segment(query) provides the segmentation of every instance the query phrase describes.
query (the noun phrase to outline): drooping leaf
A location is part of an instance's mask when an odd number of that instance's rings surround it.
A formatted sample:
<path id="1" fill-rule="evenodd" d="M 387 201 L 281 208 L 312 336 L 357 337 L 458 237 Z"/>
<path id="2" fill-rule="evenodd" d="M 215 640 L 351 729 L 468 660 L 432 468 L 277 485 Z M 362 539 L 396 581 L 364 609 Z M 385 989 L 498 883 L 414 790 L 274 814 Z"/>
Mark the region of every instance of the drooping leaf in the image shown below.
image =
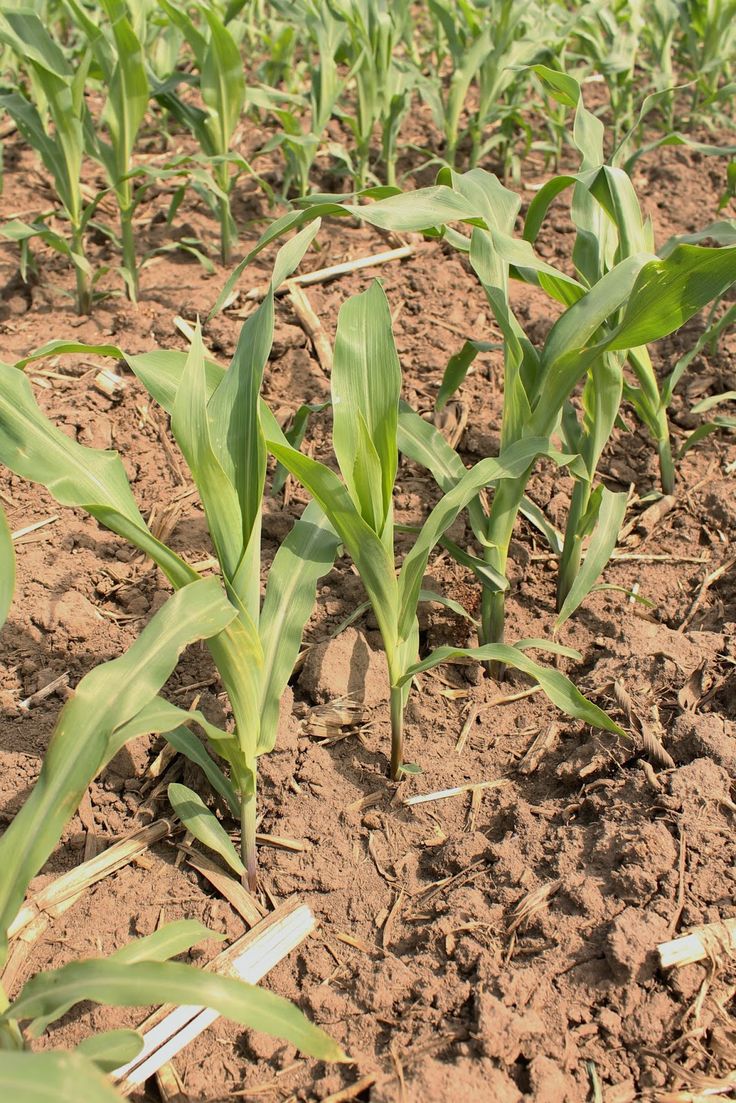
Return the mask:
<path id="1" fill-rule="evenodd" d="M 285 1039 L 305 1053 L 321 1060 L 340 1061 L 345 1059 L 341 1048 L 323 1031 L 309 1022 L 294 1005 L 271 992 L 235 979 L 174 962 L 145 962 L 122 964 L 113 960 L 92 959 L 71 964 L 36 975 L 24 987 L 20 995 L 0 1017 L 0 1021 L 10 1018 L 24 1020 L 50 1016 L 55 1008 L 86 1000 L 118 1006 L 136 1007 L 167 1002 L 183 1005 L 199 1005 L 210 1008 L 244 1026 Z"/>
<path id="2" fill-rule="evenodd" d="M 92 670 L 78 685 L 74 696 L 65 704 L 45 756 L 39 778 L 30 795 L 0 840 L 0 866 L 4 871 L 0 883 L 0 962 L 4 960 L 7 930 L 21 903 L 28 883 L 41 868 L 79 804 L 86 787 L 110 758 L 110 744 L 113 731 L 142 710 L 156 695 L 173 670 L 181 651 L 192 642 L 215 635 L 228 625 L 236 613 L 214 579 L 199 581 L 183 588 L 162 607 L 125 654 Z"/>
<path id="3" fill-rule="evenodd" d="M 218 853 L 239 876 L 243 875 L 245 868 L 230 839 L 219 821 L 194 791 L 179 783 L 171 783 L 168 787 L 168 798 L 176 813 L 193 836 L 204 845 Z"/>

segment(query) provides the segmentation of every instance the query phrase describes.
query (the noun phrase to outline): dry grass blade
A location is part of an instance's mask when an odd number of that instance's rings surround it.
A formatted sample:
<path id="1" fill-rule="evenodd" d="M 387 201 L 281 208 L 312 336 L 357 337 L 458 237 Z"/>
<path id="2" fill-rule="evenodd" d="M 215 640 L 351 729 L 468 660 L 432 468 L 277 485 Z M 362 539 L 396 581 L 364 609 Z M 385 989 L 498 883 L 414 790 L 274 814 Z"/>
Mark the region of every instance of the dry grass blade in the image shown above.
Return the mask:
<path id="1" fill-rule="evenodd" d="M 676 766 L 673 759 L 662 743 L 657 732 L 657 728 L 654 724 L 642 721 L 641 724 L 641 732 L 644 751 L 647 756 L 656 764 L 665 769 L 672 769 Z"/>
<path id="2" fill-rule="evenodd" d="M 678 628 L 677 632 L 683 632 L 688 628 L 701 604 L 710 587 L 731 570 L 736 563 L 736 555 L 725 562 L 715 570 L 706 576 L 702 583 L 694 601 L 689 610 L 686 616 Z"/>
<path id="3" fill-rule="evenodd" d="M 357 1081 L 352 1085 L 328 1096 L 323 1099 L 322 1103 L 348 1103 L 353 1100 L 373 1086 L 377 1082 L 378 1078 L 376 1074 L 368 1074 Z"/>
<path id="4" fill-rule="evenodd" d="M 390 943 L 394 925 L 400 913 L 406 894 L 404 889 L 401 888 L 390 910 L 383 926 L 382 935 L 382 944 L 384 949 L 388 949 Z"/>
<path id="5" fill-rule="evenodd" d="M 307 286 L 315 284 L 328 282 L 334 278 L 366 268 L 384 264 L 392 261 L 405 259 L 414 255 L 421 246 L 409 245 L 365 257 L 355 258 L 345 262 L 298 275 L 289 281 L 289 285 Z M 268 292 L 270 284 L 263 284 L 250 290 L 242 297 L 247 301 L 261 301 Z M 289 288 L 285 285 L 281 285 L 277 290 L 277 294 L 286 292 Z"/>
<path id="6" fill-rule="evenodd" d="M 452 448 L 456 449 L 462 439 L 468 420 L 468 410 L 466 404 L 459 401 L 454 401 L 449 403 L 440 411 L 435 414 L 434 423 Z"/>
<path id="7" fill-rule="evenodd" d="M 560 731 L 560 724 L 552 723 L 539 731 L 534 738 L 516 767 L 517 772 L 527 776 L 535 772 L 538 768 L 546 752 L 553 746 L 557 739 Z"/>
<path id="8" fill-rule="evenodd" d="M 87 888 L 124 866 L 157 842 L 169 835 L 175 829 L 172 821 L 161 819 L 142 828 L 116 843 L 100 854 L 58 878 L 34 896 L 19 912 L 8 932 L 9 938 L 18 937 L 42 912 L 58 918 Z"/>
<path id="9" fill-rule="evenodd" d="M 500 788 L 509 784 L 509 779 L 504 778 L 481 782 L 471 783 L 426 794 L 419 794 L 403 799 L 402 804 L 409 807 L 457 796 L 468 792 L 496 788 Z"/>
<path id="10" fill-rule="evenodd" d="M 12 532 L 11 537 L 14 543 L 20 541 L 26 536 L 58 521 L 59 519 L 58 515 L 54 515 L 28 525 Z"/>
<path id="11" fill-rule="evenodd" d="M 553 895 L 558 891 L 562 884 L 561 879 L 557 879 L 541 886 L 527 894 L 517 903 L 512 911 L 506 930 L 507 935 L 511 935 L 536 914 L 548 905 Z"/>
<path id="12" fill-rule="evenodd" d="M 259 903 L 245 888 L 241 883 L 227 873 L 213 861 L 199 852 L 187 846 L 180 846 L 179 851 L 186 854 L 188 864 L 202 874 L 241 916 L 250 927 L 254 927 L 260 923 L 266 913 Z"/>
<path id="13" fill-rule="evenodd" d="M 69 680 L 69 672 L 67 671 L 53 680 L 31 695 L 18 703 L 18 708 L 24 711 L 28 711 L 33 707 L 40 703 L 59 689 L 68 686 Z"/>
<path id="14" fill-rule="evenodd" d="M 678 967 L 707 959 L 717 962 L 722 959 L 733 957 L 736 952 L 736 918 L 727 919 L 720 923 L 714 923 L 694 928 L 690 932 L 675 939 L 659 944 L 657 948 L 662 968 Z"/>
<path id="15" fill-rule="evenodd" d="M 304 722 L 305 733 L 311 737 L 329 742 L 338 740 L 354 732 L 357 726 L 361 724 L 365 714 L 365 709 L 360 703 L 347 696 L 337 698 L 322 705 L 316 706 L 310 710 Z"/>
<path id="16" fill-rule="evenodd" d="M 629 547 L 637 547 L 651 534 L 656 526 L 679 502 L 674 495 L 665 495 L 627 523 L 624 527 L 619 537 L 619 543 L 624 543 Z"/>
<path id="17" fill-rule="evenodd" d="M 333 361 L 332 345 L 324 329 L 305 292 L 293 281 L 288 281 L 288 295 L 291 306 L 300 325 L 312 343 L 316 356 L 325 375 L 330 376 L 332 371 Z"/>

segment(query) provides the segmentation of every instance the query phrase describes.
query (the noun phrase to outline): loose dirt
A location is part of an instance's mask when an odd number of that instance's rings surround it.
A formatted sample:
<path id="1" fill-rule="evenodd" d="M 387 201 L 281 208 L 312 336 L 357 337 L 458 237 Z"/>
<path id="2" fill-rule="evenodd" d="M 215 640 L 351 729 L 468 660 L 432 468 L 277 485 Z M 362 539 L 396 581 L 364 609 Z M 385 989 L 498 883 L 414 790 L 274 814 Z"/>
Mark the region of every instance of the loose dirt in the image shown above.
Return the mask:
<path id="1" fill-rule="evenodd" d="M 323 581 L 306 639 L 313 646 L 285 704 L 278 749 L 261 760 L 261 830 L 303 842 L 302 853 L 260 848 L 263 884 L 273 901 L 297 894 L 318 916 L 318 932 L 270 974 L 265 984 L 295 1001 L 342 1043 L 354 1063 L 332 1068 L 301 1058 L 289 1045 L 218 1022 L 175 1060 L 189 1100 L 198 1103 L 243 1098 L 320 1100 L 367 1077 L 359 1098 L 373 1103 L 472 1100 L 545 1103 L 631 1100 L 654 1088 L 697 1085 L 694 1070 L 715 1078 L 734 1068 L 733 965 L 722 961 L 658 972 L 655 945 L 692 925 L 734 917 L 734 769 L 736 765 L 736 571 L 727 572 L 696 600 L 705 577 L 732 556 L 736 534 L 732 437 L 713 436 L 688 453 L 680 466 L 677 503 L 651 531 L 636 531 L 604 575 L 615 588 L 593 594 L 558 636 L 584 656 L 559 665 L 632 734 L 621 741 L 565 719 L 538 693 L 507 701 L 530 687 L 520 675 L 496 685 L 473 667 L 445 667 L 418 680 L 407 711 L 407 756 L 423 770 L 397 788 L 386 779 L 389 736 L 383 659 L 370 613 L 330 643 L 330 635 L 365 597 L 346 558 Z M 0 489 L 13 529 L 49 521 L 16 542 L 20 578 L 0 660 L 0 815 L 8 823 L 33 785 L 66 688 L 24 710 L 18 704 L 64 673 L 71 688 L 95 664 L 121 653 L 169 594 L 160 572 L 81 513 L 58 508 L 45 492 L 4 472 Z M 73 284 L 61 258 L 41 251 L 31 286 L 19 283 L 15 248 L 0 251 L 2 357 L 10 363 L 51 338 L 115 342 L 129 352 L 186 346 L 173 318 L 206 316 L 227 275 L 220 267 L 211 279 L 190 255 L 163 254 L 144 270 L 138 308 L 112 296 L 80 320 L 65 295 Z M 123 396 L 111 401 L 92 386 L 101 361 L 74 355 L 27 369 L 43 409 L 80 443 L 119 450 L 143 512 L 169 510 L 174 548 L 194 563 L 211 554 L 202 513 L 162 414 L 125 367 Z M 407 400 L 429 417 L 446 360 L 470 337 L 498 340 L 486 303 L 463 258 L 436 242 L 402 262 L 309 289 L 308 295 L 331 338 L 339 304 L 380 275 L 391 305 Z M 244 923 L 168 842 L 91 889 L 36 942 L 15 977 L 14 992 L 35 971 L 111 950 L 163 921 L 191 915 L 235 937 Z M 83 817 L 76 816 L 34 889 L 81 861 L 85 846 L 101 846 L 168 810 L 163 796 L 151 800 L 144 776 L 162 741 L 149 737 L 131 745 L 91 787 Z M 714 219 L 725 165 L 678 148 L 642 157 L 634 177 L 660 241 Z M 330 384 L 285 300 L 279 300 L 277 332 L 263 393 L 279 416 L 327 397 Z M 507 638 L 552 634 L 555 568 L 535 531 L 522 521 L 514 548 Z M 501 353 L 480 356 L 458 397 L 456 425 L 468 414 L 459 449 L 468 464 L 498 449 L 502 395 Z M 601 465 L 609 486 L 643 495 L 657 486 L 653 447 L 629 411 Z M 695 361 L 672 405 L 676 442 L 691 428 L 694 401 L 736 387 L 734 336 Z M 189 651 L 165 690 L 181 706 L 198 703 L 215 722 L 226 723 L 229 710 L 206 650 Z M 396 245 L 377 232 L 338 220 L 325 226 L 303 267 L 315 268 Z M 27 213 L 48 204 L 31 156 L 12 138 L 6 146 L 5 211 Z M 70 1046 L 92 1031 L 137 1023 L 143 1014 L 84 1005 L 52 1027 L 43 1045 Z M 419 522 L 438 495 L 427 473 L 402 461 L 396 495 L 398 521 Z M 264 556 L 267 562 L 306 498 L 292 483 L 266 506 Z M 542 464 L 529 492 L 555 523 L 563 524 L 570 482 Z M 421 648 L 471 639 L 465 623 L 435 605 L 422 613 Z M 478 611 L 474 581 L 441 552 L 429 563 L 433 584 Z M 262 194 L 245 181 L 236 204 L 243 256 L 268 214 Z M 559 201 L 540 240 L 541 255 L 566 265 L 572 241 L 566 207 Z M 542 340 L 552 318 L 544 295 L 518 285 L 514 301 L 531 337 Z M 243 303 L 204 326 L 205 341 L 224 363 L 234 350 Z M 198 236 L 215 252 L 215 226 L 192 195 L 177 213 L 176 234 Z M 169 240 L 161 218 L 169 199 L 161 193 L 141 207 L 139 233 L 147 248 Z M 698 321 L 656 347 L 657 366 L 664 371 L 697 339 Z M 408 808 L 407 796 L 490 780 L 497 785 Z M 328 412 L 312 419 L 307 446 L 328 456 Z M 642 731 L 659 740 L 672 760 L 668 767 L 642 756 Z M 347 693 L 360 707 L 326 714 L 318 709 Z M 265 258 L 245 274 L 243 287 L 260 283 L 269 268 Z M 544 177 L 541 162 L 529 160 L 524 177 L 531 189 Z M 216 951 L 207 945 L 190 957 L 200 963 Z M 206 793 L 205 781 L 187 768 L 185 777 Z M 460 521 L 454 539 L 472 539 Z M 629 600 L 633 588 L 653 606 Z M 177 759 L 165 779 L 182 776 Z"/>

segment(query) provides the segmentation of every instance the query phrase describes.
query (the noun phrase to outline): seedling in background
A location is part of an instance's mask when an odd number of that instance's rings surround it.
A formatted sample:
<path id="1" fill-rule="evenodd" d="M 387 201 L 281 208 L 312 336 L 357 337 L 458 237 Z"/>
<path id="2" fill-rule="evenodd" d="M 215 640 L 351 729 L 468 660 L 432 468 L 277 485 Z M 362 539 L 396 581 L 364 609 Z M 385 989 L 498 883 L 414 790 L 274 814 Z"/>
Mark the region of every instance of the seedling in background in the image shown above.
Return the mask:
<path id="1" fill-rule="evenodd" d="M 545 454 L 557 462 L 567 462 L 550 447 L 548 440 L 525 438 L 497 459 L 485 459 L 464 474 L 431 512 L 397 573 L 392 498 L 398 463 L 398 433 L 401 374 L 393 337 L 389 307 L 380 283 L 374 282 L 368 291 L 345 302 L 339 314 L 332 377 L 333 445 L 342 480 L 329 468 L 273 436 L 267 445 L 282 465 L 307 488 L 326 515 L 356 565 L 381 632 L 388 669 L 391 722 L 391 777 L 398 781 L 404 768 L 403 714 L 414 675 L 444 662 L 467 658 L 498 662 L 520 669 L 536 680 L 555 704 L 568 714 L 610 731 L 620 730 L 598 707 L 585 699 L 562 673 L 537 664 L 524 653 L 524 647 L 555 648 L 538 640 L 472 649 L 440 647 L 419 663 L 417 607 L 421 600 L 437 601 L 460 613 L 464 612 L 454 600 L 421 589 L 430 553 L 464 507 L 495 479 L 518 479 L 538 455 Z"/>
<path id="2" fill-rule="evenodd" d="M 257 880 L 256 839 L 257 757 L 273 748 L 276 737 L 280 699 L 294 667 L 303 631 L 313 606 L 318 579 L 331 569 L 339 542 L 320 510 L 312 504 L 293 528 L 275 555 L 261 604 L 261 513 L 266 471 L 266 450 L 261 423 L 259 391 L 273 336 L 274 288 L 295 269 L 317 230 L 317 225 L 308 227 L 278 252 L 270 292 L 244 325 L 233 361 L 226 372 L 205 358 L 200 332 L 196 331 L 189 354 L 158 352 L 128 358 L 128 363 L 161 406 L 171 415 L 172 431 L 189 466 L 202 501 L 226 593 L 237 615 L 208 644 L 230 700 L 235 723 L 234 733 L 223 732 L 200 716 L 160 703 L 164 732 L 196 720 L 220 758 L 229 764 L 229 779 L 209 760 L 197 738 L 185 730 L 170 735 L 178 749 L 199 763 L 241 824 L 241 857 L 232 865 L 253 889 Z M 186 587 L 200 576 L 171 549 L 154 538 L 139 513 L 118 456 L 85 449 L 55 428 L 39 410 L 26 377 L 16 368 L 0 365 L 0 460 L 19 475 L 44 484 L 61 503 L 84 508 L 106 526 L 133 543 L 156 562 L 176 588 Z M 124 357 L 120 349 L 53 342 L 35 355 L 79 351 Z M 187 826 L 200 838 L 201 809 Z M 279 428 L 271 415 L 268 433 L 279 435 Z"/>
<path id="3" fill-rule="evenodd" d="M 133 180 L 130 175 L 134 145 L 149 103 L 149 88 L 141 45 L 125 12 L 121 10 L 118 0 L 102 0 L 101 6 L 110 21 L 110 38 L 75 0 L 66 0 L 77 23 L 83 30 L 97 66 L 107 97 L 101 116 L 101 122 L 106 131 L 108 141 L 93 126 L 91 118 L 87 117 L 85 125 L 87 152 L 102 164 L 119 206 L 124 278 L 130 299 L 136 302 L 138 293 L 138 267 L 133 222 L 135 203 Z"/>
<path id="4" fill-rule="evenodd" d="M 142 1006 L 161 1002 L 210 1007 L 246 1027 L 273 1033 L 321 1060 L 342 1060 L 339 1046 L 289 1002 L 264 989 L 170 960 L 205 939 L 223 938 L 193 919 L 166 924 L 151 935 L 131 942 L 108 956 L 76 961 L 31 977 L 11 1003 L 0 983 L 0 1095 L 17 1103 L 27 1103 L 44 1098 L 82 1098 L 90 1103 L 113 1103 L 120 1098 L 103 1075 L 135 1057 L 144 1043 L 141 1034 L 131 1029 L 98 1032 L 70 1051 L 32 1052 L 26 1040 L 38 1037 L 73 1006 L 87 1000 L 117 1006 Z M 0 969 L 6 964 L 10 929 L 30 883 L 49 858 L 91 782 L 129 739 L 160 729 L 162 700 L 158 695 L 186 645 L 222 632 L 237 614 L 215 579 L 192 582 L 169 599 L 123 656 L 96 667 L 80 681 L 73 697 L 65 704 L 45 756 L 37 784 L 0 840 Z"/>
<path id="5" fill-rule="evenodd" d="M 30 11 L 6 9 L 0 18 L 0 40 L 8 44 L 23 61 L 30 78 L 28 94 L 18 91 L 0 96 L 0 104 L 14 120 L 20 132 L 37 153 L 53 178 L 62 213 L 69 226 L 68 236 L 47 227 L 44 220 L 29 224 L 14 220 L 2 227 L 2 235 L 22 243 L 22 269 L 25 269 L 27 244 L 35 236 L 70 259 L 76 275 L 76 306 L 80 314 L 89 313 L 92 305 L 93 273 L 85 251 L 85 233 L 102 193 L 88 202 L 82 190 L 81 176 L 87 109 L 84 100 L 84 92 L 91 56 L 87 51 L 73 67 L 45 29 L 38 16 Z"/>
<path id="6" fill-rule="evenodd" d="M 197 140 L 214 177 L 214 184 L 208 189 L 205 176 L 200 173 L 198 186 L 204 198 L 214 206 L 219 221 L 222 264 L 229 264 L 238 235 L 231 211 L 230 198 L 233 185 L 240 172 L 250 172 L 250 166 L 230 150 L 233 136 L 241 120 L 246 94 L 243 64 L 238 46 L 223 20 L 211 5 L 198 5 L 197 9 L 206 21 L 207 33 L 200 29 L 188 13 L 165 0 L 160 2 L 171 21 L 181 32 L 190 47 L 199 75 L 199 88 L 204 106 L 203 110 L 183 99 L 171 89 L 168 81 L 153 92 L 157 100 L 181 124 L 189 129 Z"/>

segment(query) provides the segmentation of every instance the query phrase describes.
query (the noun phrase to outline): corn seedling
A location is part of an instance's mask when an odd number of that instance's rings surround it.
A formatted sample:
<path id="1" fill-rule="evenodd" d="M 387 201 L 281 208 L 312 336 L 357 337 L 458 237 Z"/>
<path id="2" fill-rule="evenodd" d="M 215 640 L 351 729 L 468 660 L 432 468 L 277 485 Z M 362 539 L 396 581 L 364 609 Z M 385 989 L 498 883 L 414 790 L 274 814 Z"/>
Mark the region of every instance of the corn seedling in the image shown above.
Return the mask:
<path id="1" fill-rule="evenodd" d="M 82 189 L 81 176 L 87 110 L 84 100 L 84 90 L 91 59 L 89 52 L 85 52 L 75 66 L 70 63 L 34 12 L 6 10 L 0 18 L 0 40 L 8 44 L 22 60 L 29 76 L 29 95 L 19 90 L 0 97 L 0 105 L 12 117 L 21 133 L 36 152 L 51 175 L 69 228 L 68 236 L 53 230 L 42 219 L 32 225 L 15 220 L 2 227 L 3 236 L 26 244 L 36 236 L 69 258 L 76 273 L 76 306 L 81 315 L 91 310 L 94 278 L 91 267 L 85 253 L 85 232 L 102 194 L 88 201 Z"/>
<path id="2" fill-rule="evenodd" d="M 393 338 L 389 305 L 378 281 L 368 291 L 345 302 L 339 315 L 332 377 L 333 445 L 342 480 L 331 469 L 291 447 L 282 439 L 268 439 L 268 446 L 280 463 L 307 488 L 326 515 L 356 564 L 382 635 L 388 671 L 392 739 L 390 773 L 396 781 L 407 768 L 403 752 L 403 715 L 413 677 L 443 662 L 467 658 L 502 662 L 530 674 L 563 711 L 610 731 L 619 730 L 599 708 L 585 699 L 562 673 L 541 666 L 525 654 L 525 648 L 546 646 L 540 641 L 524 641 L 514 647 L 501 645 L 471 649 L 440 647 L 419 663 L 417 607 L 421 600 L 437 601 L 457 612 L 464 612 L 454 600 L 421 589 L 430 553 L 454 520 L 484 487 L 497 480 L 517 480 L 537 456 L 544 453 L 560 464 L 571 458 L 557 455 L 546 440 L 531 438 L 520 440 L 498 459 L 486 459 L 464 473 L 431 512 L 397 573 L 392 498 L 398 463 L 398 437 L 401 373 Z"/>
<path id="3" fill-rule="evenodd" d="M 321 143 L 323 134 L 345 85 L 345 79 L 340 74 L 335 60 L 344 37 L 344 26 L 327 5 L 310 0 L 300 5 L 300 18 L 304 21 L 314 55 L 308 65 L 310 84 L 308 103 L 308 120 L 304 121 L 296 105 L 275 107 L 273 112 L 283 128 L 264 145 L 260 153 L 267 153 L 279 147 L 285 157 L 286 167 L 283 184 L 284 197 L 295 182 L 300 195 L 304 196 L 310 191 L 310 174 Z M 290 11 L 290 17 L 297 19 L 297 14 Z"/>
<path id="4" fill-rule="evenodd" d="M 88 153 L 101 163 L 117 200 L 119 211 L 123 263 L 122 272 L 130 299 L 136 301 L 138 293 L 138 267 L 133 222 L 135 207 L 134 183 L 131 174 L 131 160 L 135 142 L 149 102 L 149 87 L 141 44 L 119 0 L 103 0 L 101 7 L 110 21 L 109 34 L 92 19 L 84 8 L 74 0 L 67 0 L 76 22 L 83 30 L 97 67 L 95 75 L 101 79 L 107 96 L 100 119 L 108 140 L 93 126 L 88 116 L 85 129 Z"/>
<path id="5" fill-rule="evenodd" d="M 260 550 L 261 510 L 266 471 L 266 448 L 259 415 L 259 388 L 273 337 L 273 288 L 291 273 L 316 233 L 317 225 L 308 227 L 278 253 L 272 286 L 258 309 L 244 324 L 236 353 L 227 373 L 205 357 L 200 332 L 196 331 L 189 354 L 158 352 L 128 358 L 128 364 L 171 418 L 171 426 L 199 492 L 228 598 L 237 614 L 225 630 L 210 639 L 208 644 L 230 699 L 235 723 L 234 734 L 222 732 L 198 715 L 194 717 L 220 757 L 229 765 L 231 781 L 203 753 L 197 738 L 185 732 L 174 736 L 178 749 L 196 758 L 241 823 L 241 857 L 229 848 L 230 865 L 254 887 L 256 883 L 256 758 L 274 748 L 280 699 L 296 661 L 302 634 L 314 602 L 317 580 L 331 569 L 339 541 L 316 506 L 310 507 L 280 547 L 271 567 L 263 603 L 260 592 Z M 93 452 L 71 441 L 41 414 L 22 370 L 5 367 L 0 374 L 0 460 L 18 474 L 46 485 L 62 504 L 82 506 L 100 522 L 137 546 L 158 564 L 175 587 L 185 587 L 200 576 L 172 550 L 154 538 L 139 513 L 117 455 Z M 71 345 L 56 341 L 36 355 L 84 350 L 122 358 L 119 348 Z M 202 837 L 203 810 L 184 800 L 180 812 L 195 836 Z M 225 833 L 213 815 L 207 812 L 206 844 Z M 189 714 L 162 703 L 180 726 Z M 281 433 L 271 416 L 270 435 Z"/>
<path id="6" fill-rule="evenodd" d="M 209 1006 L 244 1026 L 276 1034 L 322 1060 L 341 1060 L 341 1049 L 289 1002 L 261 988 L 169 960 L 205 939 L 224 937 L 190 919 L 166 924 L 150 936 L 137 939 L 104 958 L 81 960 L 32 976 L 12 1003 L 0 984 L 0 1090 L 5 1098 L 24 1103 L 47 1098 L 105 1103 L 121 1099 L 104 1075 L 137 1055 L 144 1041 L 134 1030 L 112 1030 L 93 1035 L 71 1051 L 32 1052 L 27 1044 L 76 1004 L 86 1000 L 118 1006 L 142 1006 L 163 1001 Z M 127 740 L 160 728 L 159 691 L 173 670 L 182 650 L 192 642 L 222 633 L 238 614 L 214 579 L 192 582 L 170 598 L 124 655 L 96 668 L 81 680 L 74 695 L 63 708 L 43 762 L 38 782 L 0 841 L 0 968 L 6 963 L 9 931 L 30 883 L 48 859 L 91 782 Z"/>
<path id="7" fill-rule="evenodd" d="M 231 144 L 245 104 L 246 90 L 243 66 L 237 42 L 213 5 L 203 4 L 197 8 L 203 18 L 205 27 L 198 26 L 185 9 L 178 8 L 166 0 L 161 0 L 161 4 L 173 25 L 178 28 L 191 50 L 198 73 L 198 82 L 203 108 L 196 106 L 173 91 L 169 80 L 152 90 L 156 99 L 179 123 L 189 129 L 197 140 L 214 178 L 214 184 L 207 189 L 204 176 L 199 181 L 201 193 L 214 207 L 219 221 L 222 264 L 229 264 L 238 235 L 231 211 L 230 196 L 236 177 L 243 171 L 250 172 L 250 166 L 241 158 L 231 152 Z M 236 173 L 230 172 L 234 164 Z"/>
<path id="8" fill-rule="evenodd" d="M 399 11 L 395 17 L 392 5 L 383 0 L 333 0 L 333 10 L 347 26 L 347 45 L 357 100 L 355 113 L 344 116 L 355 138 L 357 163 L 354 173 L 356 188 L 363 188 L 368 180 L 371 142 L 375 128 L 380 129 L 382 157 L 388 185 L 394 185 L 396 178 L 397 143 L 400 126 L 409 107 L 416 76 L 413 66 L 396 56 L 403 31 Z"/>

